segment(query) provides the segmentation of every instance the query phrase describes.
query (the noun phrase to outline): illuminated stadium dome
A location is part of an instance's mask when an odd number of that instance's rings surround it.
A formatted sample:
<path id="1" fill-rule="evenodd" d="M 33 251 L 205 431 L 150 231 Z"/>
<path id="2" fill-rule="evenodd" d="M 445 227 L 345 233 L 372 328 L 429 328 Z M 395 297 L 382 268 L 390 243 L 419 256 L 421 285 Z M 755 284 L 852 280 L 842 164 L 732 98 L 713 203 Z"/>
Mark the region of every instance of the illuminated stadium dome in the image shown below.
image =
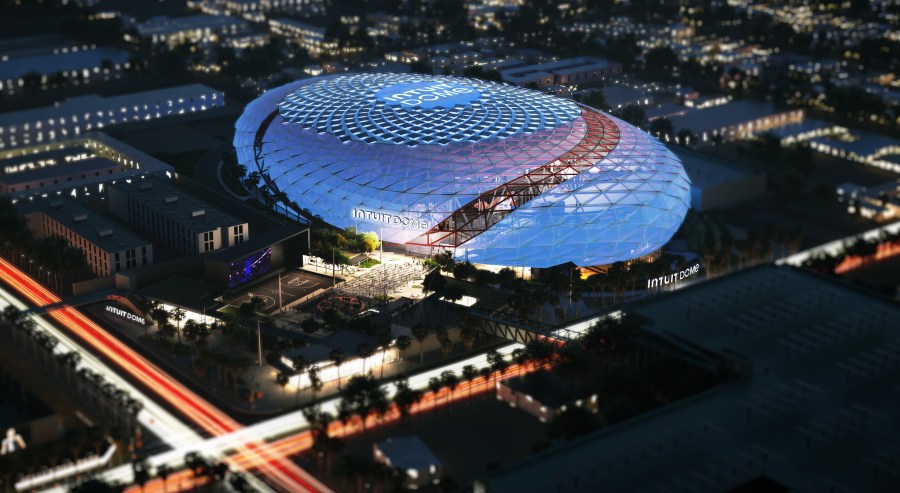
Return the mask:
<path id="1" fill-rule="evenodd" d="M 314 212 L 332 225 L 379 233 L 385 242 L 402 244 L 415 251 L 453 250 L 456 258 L 483 264 L 546 267 L 572 262 L 579 266 L 598 265 L 639 257 L 663 246 L 680 226 L 689 206 L 690 183 L 678 159 L 654 138 L 616 118 L 565 99 L 514 86 L 464 78 L 407 74 L 357 74 L 306 79 L 271 90 L 249 104 L 236 124 L 235 144 L 239 162 L 262 173 L 271 188 L 285 193 L 290 200 Z"/>

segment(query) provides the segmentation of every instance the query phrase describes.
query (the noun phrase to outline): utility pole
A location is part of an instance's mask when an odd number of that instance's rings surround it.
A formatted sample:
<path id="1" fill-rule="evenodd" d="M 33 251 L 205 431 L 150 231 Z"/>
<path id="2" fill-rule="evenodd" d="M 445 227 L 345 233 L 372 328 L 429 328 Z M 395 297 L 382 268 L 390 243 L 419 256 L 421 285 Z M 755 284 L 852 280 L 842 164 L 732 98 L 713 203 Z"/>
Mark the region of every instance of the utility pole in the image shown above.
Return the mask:
<path id="1" fill-rule="evenodd" d="M 386 267 L 383 260 L 383 246 L 384 242 L 383 237 L 383 227 L 380 227 L 379 240 L 380 254 L 379 259 L 379 263 L 383 266 L 381 267 L 382 275 L 382 301 L 386 300 Z"/>
<path id="2" fill-rule="evenodd" d="M 281 272 L 279 272 L 278 277 L 278 291 L 279 307 L 279 311 L 281 311 L 282 305 L 283 307 L 282 298 L 282 289 Z"/>
<path id="3" fill-rule="evenodd" d="M 333 288 L 336 284 L 335 271 L 335 249 L 336 248 L 332 247 L 332 264 L 333 284 Z"/>
<path id="4" fill-rule="evenodd" d="M 258 366 L 262 367 L 262 356 L 261 339 L 261 335 L 260 322 L 261 321 L 257 320 L 257 326 L 258 348 Z"/>

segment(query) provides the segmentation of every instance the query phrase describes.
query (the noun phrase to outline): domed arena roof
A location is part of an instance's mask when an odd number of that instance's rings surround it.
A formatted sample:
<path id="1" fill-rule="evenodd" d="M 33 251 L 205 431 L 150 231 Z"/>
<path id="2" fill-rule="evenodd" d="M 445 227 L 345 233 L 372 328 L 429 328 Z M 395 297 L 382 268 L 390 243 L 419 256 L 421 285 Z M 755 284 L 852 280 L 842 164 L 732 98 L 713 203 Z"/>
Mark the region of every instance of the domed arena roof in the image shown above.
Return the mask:
<path id="1" fill-rule="evenodd" d="M 456 257 L 484 264 L 547 267 L 573 261 L 577 265 L 599 265 L 638 257 L 664 245 L 679 227 L 689 206 L 690 184 L 679 160 L 655 139 L 621 120 L 565 99 L 509 85 L 455 77 L 401 74 L 355 74 L 306 79 L 271 90 L 249 104 L 236 124 L 235 145 L 240 163 L 261 171 L 270 186 L 335 226 L 382 233 L 383 240 L 419 249 L 452 248 Z"/>

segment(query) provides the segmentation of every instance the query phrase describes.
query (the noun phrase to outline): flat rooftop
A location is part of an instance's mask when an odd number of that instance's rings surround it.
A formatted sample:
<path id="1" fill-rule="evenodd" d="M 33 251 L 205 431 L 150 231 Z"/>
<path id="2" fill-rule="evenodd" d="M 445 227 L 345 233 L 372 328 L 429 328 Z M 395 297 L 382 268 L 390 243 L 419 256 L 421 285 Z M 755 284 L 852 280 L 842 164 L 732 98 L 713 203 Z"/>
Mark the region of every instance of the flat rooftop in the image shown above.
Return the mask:
<path id="1" fill-rule="evenodd" d="M 704 109 L 693 109 L 682 115 L 675 115 L 670 118 L 676 131 L 682 129 L 689 129 L 697 134 L 751 121 L 768 116 L 779 114 L 787 110 L 779 110 L 772 102 L 741 100 L 722 105 Z"/>
<path id="2" fill-rule="evenodd" d="M 892 154 L 896 157 L 900 152 L 900 139 L 894 138 L 879 134 L 854 129 L 850 129 L 847 135 L 839 135 L 835 137 L 820 137 L 811 139 L 811 142 L 815 142 L 862 156 L 866 157 L 877 153 L 886 151 L 892 147 L 896 149 Z"/>
<path id="3" fill-rule="evenodd" d="M 324 27 L 311 24 L 293 19 L 285 17 L 278 17 L 270 20 L 270 24 L 274 22 L 284 24 L 300 29 L 323 34 L 326 32 L 326 28 Z"/>
<path id="4" fill-rule="evenodd" d="M 408 469 L 427 470 L 432 466 L 436 467 L 440 465 L 440 461 L 417 435 L 401 437 L 393 437 L 381 442 L 374 444 L 390 461 L 391 467 L 401 471 Z"/>
<path id="5" fill-rule="evenodd" d="M 150 177 L 142 180 L 134 180 L 130 183 L 119 181 L 109 187 L 118 190 L 125 195 L 143 204 L 149 208 L 170 216 L 176 218 L 179 223 L 188 225 L 197 232 L 210 230 L 218 227 L 245 224 L 247 221 L 230 214 L 211 204 L 200 199 L 169 182 L 154 177 Z"/>
<path id="6" fill-rule="evenodd" d="M 94 94 L 75 97 L 67 99 L 54 105 L 19 111 L 0 113 L 0 126 L 16 126 L 26 123 L 33 123 L 50 119 L 72 115 L 80 115 L 102 111 L 118 111 L 123 107 L 128 108 L 136 105 L 153 104 L 181 98 L 191 98 L 220 92 L 207 86 L 200 84 L 190 84 L 166 88 L 106 97 Z"/>
<path id="7" fill-rule="evenodd" d="M 47 53 L 11 58 L 6 61 L 0 61 L 0 80 L 4 81 L 17 79 L 31 72 L 36 72 L 40 74 L 52 74 L 58 72 L 79 72 L 84 69 L 90 69 L 101 66 L 107 60 L 114 65 L 127 63 L 131 53 L 121 49 L 105 47 L 91 49 L 53 53 Z"/>
<path id="8" fill-rule="evenodd" d="M 669 146 L 669 150 L 673 152 L 681 161 L 694 187 L 703 188 L 720 185 L 740 180 L 756 174 L 748 169 L 722 158 L 680 146 Z"/>
<path id="9" fill-rule="evenodd" d="M 69 163 L 40 167 L 10 174 L 6 174 L 0 175 L 0 182 L 8 186 L 23 183 L 44 179 L 52 180 L 55 177 L 81 174 L 93 176 L 95 173 L 108 174 L 109 170 L 118 169 L 120 165 L 108 159 L 95 157 L 81 160 Z"/>
<path id="10" fill-rule="evenodd" d="M 553 73 L 566 74 L 578 72 L 595 68 L 606 68 L 618 65 L 618 63 L 595 57 L 576 57 L 555 61 L 523 66 L 502 71 L 503 76 L 516 77 L 530 76 L 534 73 L 542 72 Z"/>
<path id="11" fill-rule="evenodd" d="M 843 491 L 900 491 L 900 476 L 893 472 L 900 458 L 900 423 L 895 418 L 900 401 L 900 307 L 892 301 L 840 281 L 796 269 L 767 265 L 700 283 L 641 302 L 630 311 L 651 321 L 646 330 L 672 345 L 707 350 L 748 366 L 746 377 L 581 438 L 483 477 L 491 492 L 683 491 L 686 485 L 697 486 L 689 491 L 726 491 L 764 475 L 798 492 Z"/>
<path id="12" fill-rule="evenodd" d="M 45 200 L 23 201 L 17 204 L 17 208 L 22 214 L 41 213 L 55 220 L 84 238 L 106 252 L 111 253 L 133 248 L 138 248 L 152 244 L 148 240 L 114 222 L 110 219 L 70 199 L 59 197 Z"/>
<path id="13" fill-rule="evenodd" d="M 223 26 L 238 25 L 248 26 L 248 22 L 244 20 L 228 16 L 222 16 L 200 14 L 181 17 L 155 17 L 139 23 L 135 27 L 141 37 L 151 36 L 157 34 L 168 34 L 188 30 L 209 28 L 210 29 L 215 29 Z"/>

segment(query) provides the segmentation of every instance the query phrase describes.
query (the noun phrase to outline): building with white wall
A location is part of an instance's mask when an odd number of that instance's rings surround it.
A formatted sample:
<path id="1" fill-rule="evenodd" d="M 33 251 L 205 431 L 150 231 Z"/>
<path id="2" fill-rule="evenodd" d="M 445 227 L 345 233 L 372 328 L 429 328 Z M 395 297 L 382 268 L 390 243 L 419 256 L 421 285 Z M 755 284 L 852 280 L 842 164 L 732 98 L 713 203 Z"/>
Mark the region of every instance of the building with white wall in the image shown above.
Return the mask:
<path id="1" fill-rule="evenodd" d="M 25 217 L 29 227 L 37 238 L 56 236 L 64 238 L 70 245 L 83 251 L 91 271 L 100 278 L 125 270 L 153 264 L 153 248 L 151 242 L 117 224 L 100 214 L 72 200 L 64 198 L 55 198 L 48 201 L 34 201 L 22 202 L 18 207 Z"/>
<path id="2" fill-rule="evenodd" d="M 218 250 L 242 243 L 250 238 L 249 225 L 246 220 L 238 218 L 186 192 L 163 179 L 148 178 L 129 182 L 119 182 L 109 187 L 110 211 L 149 236 L 185 255 L 194 255 Z"/>
<path id="3" fill-rule="evenodd" d="M 10 147 L 35 145 L 51 141 L 75 139 L 87 132 L 127 122 L 144 121 L 207 110 L 224 105 L 224 93 L 199 83 L 115 96 L 104 97 L 95 94 L 70 98 L 55 105 L 0 114 L 0 150 Z"/>
<path id="4" fill-rule="evenodd" d="M 20 200 L 64 196 L 80 198 L 103 193 L 104 186 L 120 180 L 125 181 L 153 175 L 163 176 L 172 174 L 174 170 L 171 166 L 108 135 L 97 132 L 89 132 L 79 139 L 43 143 L 39 145 L 0 150 L 0 193 L 8 194 L 14 204 Z"/>

